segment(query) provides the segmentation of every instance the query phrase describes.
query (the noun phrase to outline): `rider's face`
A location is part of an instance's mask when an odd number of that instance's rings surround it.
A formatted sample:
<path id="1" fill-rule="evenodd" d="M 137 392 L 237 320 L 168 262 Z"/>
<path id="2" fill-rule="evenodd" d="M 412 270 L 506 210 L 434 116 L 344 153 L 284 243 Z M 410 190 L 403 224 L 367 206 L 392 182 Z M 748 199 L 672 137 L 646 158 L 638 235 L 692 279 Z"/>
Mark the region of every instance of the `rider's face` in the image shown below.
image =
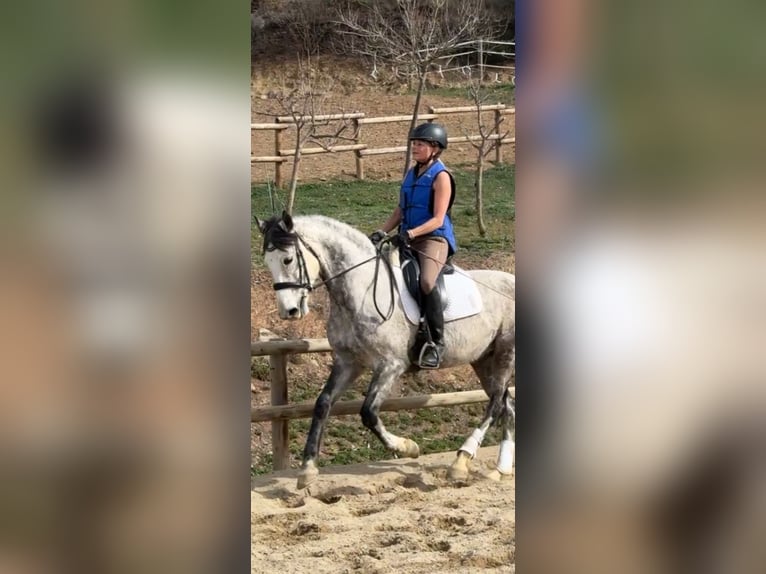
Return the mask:
<path id="1" fill-rule="evenodd" d="M 428 142 L 420 140 L 412 140 L 412 156 L 415 161 L 421 163 L 427 162 L 430 158 L 434 150 L 434 146 Z"/>

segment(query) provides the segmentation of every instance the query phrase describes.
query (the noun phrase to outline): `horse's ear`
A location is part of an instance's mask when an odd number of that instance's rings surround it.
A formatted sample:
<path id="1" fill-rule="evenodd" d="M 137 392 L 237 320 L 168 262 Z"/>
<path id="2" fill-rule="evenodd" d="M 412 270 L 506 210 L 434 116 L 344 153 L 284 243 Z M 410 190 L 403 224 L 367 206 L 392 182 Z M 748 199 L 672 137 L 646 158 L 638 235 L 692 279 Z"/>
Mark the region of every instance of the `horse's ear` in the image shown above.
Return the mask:
<path id="1" fill-rule="evenodd" d="M 287 211 L 283 211 L 281 224 L 283 228 L 286 232 L 291 232 L 293 229 L 293 221 L 291 215 Z"/>
<path id="2" fill-rule="evenodd" d="M 259 229 L 262 234 L 265 234 L 266 228 L 266 222 L 261 220 L 256 216 L 254 216 L 255 220 L 256 223 Z"/>

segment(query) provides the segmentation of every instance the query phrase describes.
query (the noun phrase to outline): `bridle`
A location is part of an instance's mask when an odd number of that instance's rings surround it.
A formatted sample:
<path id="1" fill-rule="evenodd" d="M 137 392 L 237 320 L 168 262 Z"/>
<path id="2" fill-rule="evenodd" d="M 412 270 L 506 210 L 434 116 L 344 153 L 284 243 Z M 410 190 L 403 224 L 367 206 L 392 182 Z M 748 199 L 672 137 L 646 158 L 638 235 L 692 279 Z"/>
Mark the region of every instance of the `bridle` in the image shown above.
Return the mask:
<path id="1" fill-rule="evenodd" d="M 382 256 L 381 249 L 382 242 L 376 246 L 376 254 L 369 258 L 315 284 L 311 282 L 304 254 L 299 245 L 304 247 L 316 258 L 320 271 L 320 277 L 326 276 L 327 272 L 320 257 L 316 252 L 298 233 L 293 233 L 296 239 L 295 248 L 299 272 L 298 282 L 279 282 L 273 283 L 274 292 L 286 289 L 302 289 L 310 292 L 351 271 L 376 259 L 374 278 L 373 298 L 377 312 L 386 321 L 392 316 L 394 308 L 393 284 L 394 280 L 390 262 Z M 389 310 L 385 314 L 380 311 L 377 302 L 377 280 L 379 272 L 379 266 L 382 259 L 389 272 L 390 302 Z"/>
<path id="2" fill-rule="evenodd" d="M 311 291 L 315 288 L 311 283 L 305 259 L 302 250 L 298 247 L 298 243 L 302 243 L 317 260 L 320 268 L 320 273 L 322 273 L 322 266 L 321 261 L 316 253 L 299 235 L 295 234 L 297 239 L 295 252 L 298 264 L 299 272 L 298 282 L 279 282 L 273 283 L 273 287 L 274 291 L 278 291 L 286 289 L 305 289 Z"/>

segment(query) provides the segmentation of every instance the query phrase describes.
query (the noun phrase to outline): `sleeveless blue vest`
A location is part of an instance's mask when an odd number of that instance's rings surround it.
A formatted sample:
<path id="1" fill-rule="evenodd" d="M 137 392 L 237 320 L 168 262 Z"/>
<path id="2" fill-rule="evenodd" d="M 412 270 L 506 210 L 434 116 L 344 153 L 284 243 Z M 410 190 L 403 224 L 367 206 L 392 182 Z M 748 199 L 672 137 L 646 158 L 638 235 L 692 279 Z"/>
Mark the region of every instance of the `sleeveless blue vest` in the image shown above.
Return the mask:
<path id="1" fill-rule="evenodd" d="M 442 162 L 438 159 L 419 177 L 415 177 L 416 166 L 407 173 L 400 189 L 400 208 L 402 212 L 401 231 L 406 231 L 424 223 L 433 217 L 432 207 L 433 183 L 439 173 L 446 171 L 451 176 Z M 451 255 L 456 252 L 457 246 L 452 223 L 449 215 L 445 214 L 442 226 L 429 234 L 431 235 L 445 238 L 449 245 L 449 254 Z M 450 200 L 450 208 L 454 199 L 454 181 L 452 187 L 452 196 Z"/>

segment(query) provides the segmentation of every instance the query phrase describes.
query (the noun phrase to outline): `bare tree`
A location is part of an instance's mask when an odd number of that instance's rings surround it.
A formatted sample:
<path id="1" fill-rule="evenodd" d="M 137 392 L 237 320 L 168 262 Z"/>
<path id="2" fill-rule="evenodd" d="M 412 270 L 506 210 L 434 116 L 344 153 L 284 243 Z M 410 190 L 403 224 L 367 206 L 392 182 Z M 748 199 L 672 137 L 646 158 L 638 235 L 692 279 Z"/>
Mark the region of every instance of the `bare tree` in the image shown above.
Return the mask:
<path id="1" fill-rule="evenodd" d="M 310 56 L 318 54 L 321 50 L 329 30 L 327 25 L 328 21 L 324 0 L 299 0 L 288 3 L 287 8 L 291 22 L 289 26 L 289 33 L 297 44 L 301 45 L 302 53 Z"/>
<path id="2" fill-rule="evenodd" d="M 477 218 L 477 224 L 480 235 L 484 237 L 487 231 L 484 219 L 483 186 L 483 177 L 485 169 L 487 155 L 499 145 L 501 140 L 507 137 L 509 132 L 499 133 L 502 117 L 497 125 L 493 120 L 492 125 L 488 126 L 485 122 L 487 102 L 490 94 L 485 88 L 482 77 L 480 73 L 478 78 L 471 77 L 469 81 L 469 95 L 477 109 L 475 117 L 479 135 L 474 139 L 468 140 L 475 150 L 477 159 L 474 182 L 475 202 L 475 207 Z"/>
<path id="3" fill-rule="evenodd" d="M 400 68 L 407 67 L 418 80 L 410 131 L 417 125 L 419 109 L 427 75 L 436 60 L 455 53 L 461 43 L 491 36 L 496 32 L 496 25 L 488 18 L 483 0 L 395 0 L 393 10 L 385 10 L 388 3 L 380 2 L 366 4 L 364 8 L 344 8 L 339 13 L 339 22 L 342 33 L 352 53 L 377 63 L 386 63 Z M 408 139 L 404 173 L 409 169 L 411 144 Z"/>
<path id="4" fill-rule="evenodd" d="M 315 79 L 311 69 L 310 58 L 298 62 L 298 77 L 293 87 L 280 90 L 273 95 L 282 113 L 262 115 L 275 115 L 294 126 L 294 135 L 292 153 L 292 168 L 285 210 L 292 214 L 295 203 L 299 170 L 303 152 L 308 143 L 328 150 L 340 140 L 352 140 L 353 136 L 343 136 L 350 126 L 349 122 L 335 116 L 328 117 L 322 114 L 327 105 L 332 89 L 332 81 L 328 79 L 320 81 Z"/>

